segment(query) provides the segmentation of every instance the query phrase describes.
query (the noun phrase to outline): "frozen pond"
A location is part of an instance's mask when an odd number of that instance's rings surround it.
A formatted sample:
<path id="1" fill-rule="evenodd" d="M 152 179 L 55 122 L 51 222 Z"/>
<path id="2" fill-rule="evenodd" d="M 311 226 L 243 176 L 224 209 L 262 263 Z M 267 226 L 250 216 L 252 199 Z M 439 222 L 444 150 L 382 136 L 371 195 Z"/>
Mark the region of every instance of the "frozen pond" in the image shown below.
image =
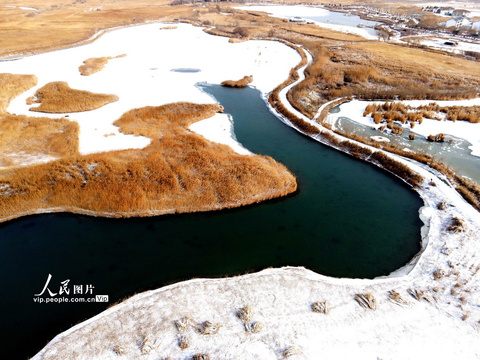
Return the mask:
<path id="1" fill-rule="evenodd" d="M 382 23 L 371 21 L 361 19 L 359 16 L 346 13 L 329 11 L 320 7 L 300 6 L 281 6 L 267 5 L 265 6 L 248 6 L 240 7 L 240 9 L 254 11 L 261 11 L 266 12 L 275 17 L 284 18 L 295 20 L 303 19 L 307 21 L 316 23 L 319 26 L 342 32 L 356 34 L 369 39 L 377 39 L 377 32 L 373 27 Z"/>

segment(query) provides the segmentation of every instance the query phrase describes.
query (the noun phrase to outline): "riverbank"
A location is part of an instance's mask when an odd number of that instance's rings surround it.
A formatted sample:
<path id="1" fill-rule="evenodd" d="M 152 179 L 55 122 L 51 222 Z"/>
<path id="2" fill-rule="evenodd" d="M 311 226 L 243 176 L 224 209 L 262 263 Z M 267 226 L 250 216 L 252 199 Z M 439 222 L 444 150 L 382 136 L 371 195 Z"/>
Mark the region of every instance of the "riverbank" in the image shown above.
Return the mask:
<path id="1" fill-rule="evenodd" d="M 114 217 L 149 216 L 172 213 L 214 210 L 241 206 L 288 194 L 297 190 L 293 174 L 270 158 L 252 154 L 235 140 L 230 118 L 218 109 L 201 116 L 195 110 L 190 114 L 185 112 L 189 107 L 186 101 L 201 104 L 215 104 L 214 100 L 196 85 L 202 82 L 215 83 L 249 73 L 255 77 L 254 85 L 266 94 L 276 85 L 280 74 L 286 77 L 292 65 L 298 61 L 298 54 L 282 44 L 264 41 L 232 44 L 225 38 L 210 36 L 200 29 L 187 24 L 180 24 L 174 29 L 156 24 L 150 24 L 111 31 L 89 45 L 37 55 L 19 60 L 2 63 L 2 72 L 15 73 L 34 73 L 38 83 L 11 101 L 5 112 L 21 118 L 34 119 L 37 113 L 31 111 L 27 101 L 44 85 L 60 80 L 77 90 L 90 91 L 100 90 L 117 96 L 119 100 L 94 110 L 59 114 L 45 113 L 41 117 L 52 122 L 69 120 L 79 125 L 79 155 L 56 159 L 48 154 L 42 157 L 38 153 L 50 148 L 48 143 L 40 148 L 26 160 L 29 154 L 23 154 L 15 164 L 16 154 L 8 154 L 9 160 L 1 175 L 1 181 L 9 184 L 2 187 L 2 194 L 7 197 L 2 203 L 0 214 L 3 221 L 27 214 L 57 211 L 70 211 L 83 214 Z M 102 71 L 86 77 L 77 71 L 85 59 L 119 54 L 127 54 L 109 63 Z M 146 125 L 151 119 L 150 109 L 160 117 L 156 121 L 168 121 L 156 109 L 169 105 L 174 111 L 167 119 L 174 122 L 177 116 L 180 121 L 152 136 Z M 128 129 L 120 127 L 117 121 L 133 110 L 145 114 L 129 120 Z M 139 45 L 137 39 L 143 37 L 162 44 L 163 53 L 158 53 L 154 47 Z M 115 195 L 117 200 L 103 201 L 96 196 L 103 191 Z M 218 172 L 213 166 L 206 168 L 202 162 L 223 164 Z M 150 173 L 163 174 L 160 182 L 151 178 Z M 197 153 L 197 159 L 188 155 L 193 147 Z M 49 178 L 57 179 L 47 187 L 44 180 Z M 29 185 L 26 191 L 21 183 L 26 181 Z M 69 176 L 65 179 L 62 175 L 66 168 Z M 179 160 L 179 154 L 184 154 L 185 159 Z M 186 44 L 179 49 L 178 43 Z"/>
<path id="2" fill-rule="evenodd" d="M 283 357 L 336 359 L 354 355 L 361 359 L 417 359 L 422 357 L 476 359 L 480 354 L 480 348 L 477 343 L 479 328 L 478 304 L 480 284 L 480 254 L 474 243 L 480 232 L 480 215 L 436 175 L 422 167 L 393 155 L 389 155 L 396 161 L 406 164 L 424 179 L 416 189 L 426 204 L 420 213 L 425 225 L 422 230 L 422 252 L 409 264 L 389 277 L 372 280 L 335 279 L 322 276 L 300 268 L 269 269 L 259 273 L 225 279 L 196 279 L 138 295 L 75 327 L 57 337 L 33 359 L 48 359 L 64 352 L 79 358 L 114 359 L 121 353 L 124 358 L 135 358 L 143 354 L 144 358 L 173 357 L 191 358 L 196 354 L 207 354 L 212 358 L 277 359 Z M 314 302 L 327 303 L 328 314 L 315 313 L 310 308 Z M 251 307 L 252 311 L 246 322 L 236 314 L 244 307 Z M 217 331 L 205 335 L 206 321 L 216 325 Z M 362 297 L 371 300 L 367 303 L 355 300 Z M 307 127 L 317 127 L 313 121 Z"/>

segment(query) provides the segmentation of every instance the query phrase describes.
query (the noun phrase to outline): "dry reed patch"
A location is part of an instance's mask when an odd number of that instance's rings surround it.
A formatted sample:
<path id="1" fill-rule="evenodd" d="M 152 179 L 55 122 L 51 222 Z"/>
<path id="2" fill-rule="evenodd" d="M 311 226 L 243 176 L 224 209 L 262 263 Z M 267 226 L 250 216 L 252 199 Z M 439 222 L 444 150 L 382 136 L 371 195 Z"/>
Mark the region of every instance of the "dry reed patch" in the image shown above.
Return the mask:
<path id="1" fill-rule="evenodd" d="M 36 107 L 32 107 L 28 110 L 39 112 L 52 113 L 60 113 L 79 112 L 93 110 L 118 100 L 117 95 L 98 94 L 87 91 L 71 89 L 66 82 L 51 82 L 37 90 L 34 97 L 27 99 L 29 104 L 37 103 L 41 104 Z"/>
<path id="2" fill-rule="evenodd" d="M 151 144 L 145 149 L 126 150 L 80 156 L 70 156 L 52 162 L 11 171 L 0 171 L 0 181 L 9 191 L 3 191 L 0 206 L 0 218 L 4 220 L 47 209 L 116 217 L 127 216 L 147 216 L 166 213 L 204 211 L 244 205 L 288 194 L 296 190 L 296 179 L 285 167 L 266 156 L 246 156 L 237 154 L 228 146 L 211 142 L 185 128 L 191 123 L 206 118 L 222 109 L 217 105 L 201 105 L 186 103 L 176 103 L 167 105 L 133 110 L 125 114 L 117 122 L 123 132 L 130 133 L 135 132 L 152 138 Z"/>
<path id="3" fill-rule="evenodd" d="M 80 66 L 79 69 L 80 74 L 84 76 L 88 76 L 100 71 L 104 68 L 109 61 L 109 60 L 118 58 L 126 56 L 125 54 L 113 57 L 108 57 L 90 58 L 84 61 L 83 60 L 83 65 Z"/>
<path id="4" fill-rule="evenodd" d="M 45 160 L 78 154 L 78 141 L 79 127 L 77 123 L 62 119 L 37 118 L 7 114 L 0 114 L 0 127 L 2 130 L 0 133 L 0 167 L 7 167 L 20 165 Z"/>
<path id="5" fill-rule="evenodd" d="M 24 75 L 5 73 L 0 73 L 0 112 L 4 112 L 10 103 L 10 101 L 22 93 L 33 87 L 37 84 L 37 80 L 36 76 L 32 75 Z"/>
<path id="6" fill-rule="evenodd" d="M 242 79 L 234 81 L 235 80 L 227 80 L 222 82 L 221 84 L 222 86 L 238 88 L 247 87 L 253 80 L 253 76 L 244 76 Z"/>
<path id="7" fill-rule="evenodd" d="M 423 105 L 416 107 L 411 106 L 398 102 L 386 102 L 382 104 L 369 104 L 365 109 L 363 116 L 371 115 L 376 124 L 394 121 L 398 121 L 404 124 L 409 121 L 411 126 L 416 122 L 420 123 L 426 118 L 434 120 L 465 121 L 472 123 L 480 123 L 480 106 L 441 106 L 434 102 L 427 105 Z"/>
<path id="8" fill-rule="evenodd" d="M 0 90 L 0 102 L 1 106 L 0 117 L 0 167 L 8 167 L 50 160 L 56 158 L 78 154 L 78 136 L 79 128 L 77 124 L 64 119 L 53 120 L 46 118 L 36 118 L 24 116 L 18 116 L 4 112 L 11 100 L 23 92 L 36 85 L 37 80 L 35 76 L 31 75 L 0 74 L 0 79 L 2 86 Z"/>

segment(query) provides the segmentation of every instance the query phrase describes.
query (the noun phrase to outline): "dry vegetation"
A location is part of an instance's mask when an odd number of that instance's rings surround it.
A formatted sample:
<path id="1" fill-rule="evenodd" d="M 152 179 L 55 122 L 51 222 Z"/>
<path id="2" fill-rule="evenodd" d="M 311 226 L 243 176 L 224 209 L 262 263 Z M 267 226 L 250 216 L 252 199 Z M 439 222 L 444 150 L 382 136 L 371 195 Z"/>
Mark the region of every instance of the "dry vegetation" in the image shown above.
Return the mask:
<path id="1" fill-rule="evenodd" d="M 66 2 L 58 0 L 47 0 L 40 2 L 33 0 L 22 0 L 17 6 L 38 8 L 38 11 L 24 11 L 26 10 L 0 7 L 0 37 L 1 41 L 0 56 L 12 54 L 26 54 L 37 53 L 58 48 L 68 47 L 75 43 L 88 40 L 100 30 L 121 26 L 126 26 L 138 24 L 153 20 L 170 21 L 184 13 L 192 14 L 191 7 L 175 7 L 169 6 L 171 0 L 121 0 L 109 1 L 95 0 Z M 11 0 L 9 4 L 15 4 L 16 0 Z"/>
<path id="2" fill-rule="evenodd" d="M 30 108 L 31 111 L 50 113 L 63 113 L 87 111 L 97 109 L 105 105 L 118 100 L 117 95 L 98 94 L 87 91 L 71 89 L 66 82 L 51 82 L 37 90 L 34 97 L 27 99 L 28 104 L 39 103 L 39 106 Z"/>
<path id="3" fill-rule="evenodd" d="M 32 118 L 25 116 L 19 116 L 11 114 L 5 111 L 11 99 L 37 84 L 36 76 L 29 75 L 0 74 L 0 81 L 2 85 L 0 89 L 0 168 L 10 167 L 45 160 L 78 154 L 78 125 L 65 119 Z"/>
<path id="4" fill-rule="evenodd" d="M 90 58 L 84 61 L 83 60 L 83 65 L 80 66 L 79 69 L 80 74 L 84 76 L 89 76 L 93 74 L 102 70 L 106 65 L 109 61 L 109 60 L 126 56 L 125 54 L 114 57 L 108 57 Z"/>
<path id="5" fill-rule="evenodd" d="M 221 84 L 222 86 L 231 87 L 239 87 L 237 88 L 247 87 L 253 80 L 253 76 L 244 76 L 242 79 L 238 80 L 227 80 L 222 82 Z"/>
<path id="6" fill-rule="evenodd" d="M 152 139 L 151 145 L 141 150 L 128 150 L 79 156 L 70 156 L 48 163 L 15 170 L 0 172 L 0 186 L 2 197 L 0 204 L 0 218 L 4 220 L 26 214 L 41 211 L 67 211 L 108 216 L 143 216 L 165 213 L 203 211 L 244 205 L 287 194 L 296 190 L 296 180 L 285 167 L 266 156 L 245 156 L 237 154 L 227 146 L 210 142 L 186 129 L 189 124 L 211 116 L 222 109 L 219 105 L 200 105 L 188 103 L 176 103 L 158 107 L 149 107 L 128 111 L 116 123 L 124 133 L 147 136 Z"/>
<path id="7" fill-rule="evenodd" d="M 390 123 L 396 121 L 404 124 L 408 122 L 412 128 L 415 122 L 421 124 L 424 118 L 436 120 L 463 121 L 467 121 L 471 123 L 480 123 L 480 106 L 441 106 L 434 102 L 426 105 L 415 107 L 396 102 L 386 102 L 382 104 L 369 104 L 364 111 L 363 116 L 371 115 L 376 124 L 385 123 Z"/>
<path id="8" fill-rule="evenodd" d="M 14 98 L 36 85 L 37 85 L 37 80 L 36 76 L 32 75 L 21 75 L 5 73 L 0 73 L 0 113 L 3 113 Z"/>

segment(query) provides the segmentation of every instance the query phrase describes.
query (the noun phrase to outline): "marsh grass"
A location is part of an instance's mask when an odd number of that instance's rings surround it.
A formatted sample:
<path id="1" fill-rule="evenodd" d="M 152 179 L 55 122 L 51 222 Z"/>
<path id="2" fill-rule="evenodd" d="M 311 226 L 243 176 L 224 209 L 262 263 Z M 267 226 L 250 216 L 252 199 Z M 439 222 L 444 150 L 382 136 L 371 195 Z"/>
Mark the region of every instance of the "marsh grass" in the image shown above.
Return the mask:
<path id="1" fill-rule="evenodd" d="M 288 194 L 296 190 L 296 179 L 286 168 L 269 157 L 256 155 L 248 156 L 237 154 L 228 146 L 211 142 L 187 129 L 189 124 L 211 116 L 222 109 L 219 105 L 203 105 L 187 103 L 176 103 L 157 107 L 150 107 L 132 110 L 123 115 L 116 123 L 122 132 L 129 134 L 134 133 L 152 138 L 152 142 L 147 148 L 116 151 L 79 156 L 68 156 L 51 162 L 10 171 L 0 171 L 0 184 L 8 184 L 8 192 L 3 195 L 0 204 L 0 218 L 4 220 L 46 209 L 116 217 L 127 216 L 150 216 L 154 214 L 203 211 L 245 205 Z M 108 193 L 108 197 L 101 195 Z"/>
<path id="2" fill-rule="evenodd" d="M 109 60 L 118 58 L 126 56 L 124 53 L 123 55 L 119 55 L 114 57 L 108 57 L 90 58 L 82 62 L 84 64 L 79 67 L 79 71 L 82 76 L 89 76 L 104 69 L 104 68 L 109 61 Z"/>
<path id="3" fill-rule="evenodd" d="M 50 113 L 63 113 L 87 111 L 97 109 L 105 105 L 118 100 L 117 95 L 98 94 L 87 91 L 71 89 L 66 82 L 51 82 L 36 91 L 35 96 L 28 99 L 30 104 L 37 103 L 41 105 L 29 108 L 32 111 Z"/>
<path id="4" fill-rule="evenodd" d="M 64 119 L 33 118 L 25 116 L 19 116 L 4 112 L 11 100 L 23 92 L 36 85 L 37 81 L 36 77 L 32 75 L 0 74 L 1 86 L 0 91 L 0 168 L 12 167 L 33 162 L 41 162 L 56 158 L 78 154 L 78 138 L 79 128 L 77 124 Z"/>
<path id="5" fill-rule="evenodd" d="M 238 88 L 247 87 L 253 80 L 253 76 L 244 76 L 242 79 L 238 80 L 227 80 L 222 82 L 221 85 L 227 87 L 231 87 Z"/>
<path id="6" fill-rule="evenodd" d="M 38 84 L 36 76 L 32 75 L 22 75 L 6 73 L 0 73 L 0 113 L 4 112 L 10 103 L 10 101 L 22 93 Z"/>
<path id="7" fill-rule="evenodd" d="M 394 121 L 404 123 L 409 122 L 412 129 L 416 123 L 421 124 L 424 118 L 435 120 L 466 121 L 473 123 L 480 123 L 480 106 L 441 106 L 434 102 L 427 105 L 423 105 L 416 107 L 411 106 L 398 102 L 386 102 L 382 104 L 370 104 L 366 106 L 363 116 L 371 115 L 375 124 L 388 123 Z"/>

